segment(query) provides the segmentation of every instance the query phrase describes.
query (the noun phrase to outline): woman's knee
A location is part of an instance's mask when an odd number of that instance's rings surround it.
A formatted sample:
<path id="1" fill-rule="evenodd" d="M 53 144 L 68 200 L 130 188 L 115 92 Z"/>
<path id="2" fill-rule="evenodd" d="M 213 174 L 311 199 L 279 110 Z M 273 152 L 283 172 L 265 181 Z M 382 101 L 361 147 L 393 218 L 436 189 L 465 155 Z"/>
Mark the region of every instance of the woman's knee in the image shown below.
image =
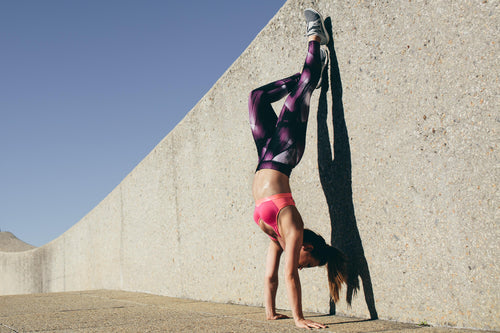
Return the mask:
<path id="1" fill-rule="evenodd" d="M 264 101 L 265 97 L 265 93 L 262 89 L 258 88 L 251 91 L 249 97 L 249 104 L 250 108 L 254 108 L 258 105 Z"/>

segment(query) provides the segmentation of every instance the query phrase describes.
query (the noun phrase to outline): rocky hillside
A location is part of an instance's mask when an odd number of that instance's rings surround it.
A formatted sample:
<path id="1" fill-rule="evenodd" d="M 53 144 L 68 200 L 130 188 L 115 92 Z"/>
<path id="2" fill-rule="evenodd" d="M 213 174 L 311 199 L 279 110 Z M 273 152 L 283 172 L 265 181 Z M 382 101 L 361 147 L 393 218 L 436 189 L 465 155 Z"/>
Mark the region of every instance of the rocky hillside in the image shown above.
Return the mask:
<path id="1" fill-rule="evenodd" d="M 17 238 L 16 236 L 9 232 L 0 232 L 0 251 L 7 252 L 17 252 L 26 251 L 35 248 L 35 246 L 33 246 L 22 241 Z"/>

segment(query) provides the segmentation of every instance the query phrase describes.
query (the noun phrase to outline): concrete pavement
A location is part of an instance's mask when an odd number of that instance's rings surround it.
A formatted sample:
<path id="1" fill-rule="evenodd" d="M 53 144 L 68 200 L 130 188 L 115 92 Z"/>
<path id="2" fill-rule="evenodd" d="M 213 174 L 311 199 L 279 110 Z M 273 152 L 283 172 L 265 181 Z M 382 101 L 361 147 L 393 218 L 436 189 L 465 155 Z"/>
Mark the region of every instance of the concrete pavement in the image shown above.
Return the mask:
<path id="1" fill-rule="evenodd" d="M 4 296 L 0 296 L 0 333 L 27 332 L 291 332 L 304 330 L 295 328 L 292 320 L 265 321 L 263 308 L 237 305 L 212 303 L 132 292 L 100 290 L 93 291 Z M 308 313 L 305 317 L 329 325 L 323 332 L 480 332 L 473 330 L 462 330 L 446 328 L 424 327 L 412 324 L 378 320 L 373 321 L 362 319 Z"/>

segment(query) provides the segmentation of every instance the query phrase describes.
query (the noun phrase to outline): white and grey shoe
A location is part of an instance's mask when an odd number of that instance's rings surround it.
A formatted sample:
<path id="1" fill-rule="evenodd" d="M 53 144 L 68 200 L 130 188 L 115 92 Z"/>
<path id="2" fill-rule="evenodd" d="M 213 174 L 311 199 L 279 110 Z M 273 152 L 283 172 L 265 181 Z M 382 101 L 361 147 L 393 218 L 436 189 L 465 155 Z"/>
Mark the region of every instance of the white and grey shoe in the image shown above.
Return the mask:
<path id="1" fill-rule="evenodd" d="M 326 67 L 329 61 L 329 54 L 327 49 L 321 48 L 320 49 L 320 54 L 321 58 L 322 66 L 320 77 L 317 85 L 316 88 L 317 89 L 321 87 L 323 74 L 324 70 Z"/>
<path id="2" fill-rule="evenodd" d="M 313 9 L 309 8 L 304 11 L 304 15 L 307 23 L 307 29 L 306 36 L 316 35 L 321 38 L 320 45 L 325 45 L 329 42 L 329 37 L 328 33 L 325 28 L 323 19 L 319 13 Z"/>

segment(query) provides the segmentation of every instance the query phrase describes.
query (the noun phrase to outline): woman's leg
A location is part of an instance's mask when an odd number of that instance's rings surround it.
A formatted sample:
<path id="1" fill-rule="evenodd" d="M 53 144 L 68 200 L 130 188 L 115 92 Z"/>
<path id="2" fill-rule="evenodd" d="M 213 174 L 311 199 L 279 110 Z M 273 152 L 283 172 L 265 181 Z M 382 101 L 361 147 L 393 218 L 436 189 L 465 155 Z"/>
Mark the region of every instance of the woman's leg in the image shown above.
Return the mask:
<path id="1" fill-rule="evenodd" d="M 311 96 L 319 80 L 321 74 L 322 64 L 320 53 L 320 43 L 315 38 L 311 38 L 308 45 L 308 52 L 300 78 L 297 87 L 286 99 L 271 140 L 267 144 L 266 149 L 260 159 L 259 168 L 275 168 L 276 165 L 284 165 L 291 171 L 299 162 L 304 152 L 310 101 Z"/>
<path id="2" fill-rule="evenodd" d="M 254 90 L 250 93 L 249 102 L 249 113 L 251 130 L 258 150 L 259 160 L 265 152 L 265 148 L 276 130 L 276 125 L 278 118 L 271 104 L 272 103 L 277 101 L 296 90 L 301 75 L 298 73 L 287 78 L 270 83 Z"/>

